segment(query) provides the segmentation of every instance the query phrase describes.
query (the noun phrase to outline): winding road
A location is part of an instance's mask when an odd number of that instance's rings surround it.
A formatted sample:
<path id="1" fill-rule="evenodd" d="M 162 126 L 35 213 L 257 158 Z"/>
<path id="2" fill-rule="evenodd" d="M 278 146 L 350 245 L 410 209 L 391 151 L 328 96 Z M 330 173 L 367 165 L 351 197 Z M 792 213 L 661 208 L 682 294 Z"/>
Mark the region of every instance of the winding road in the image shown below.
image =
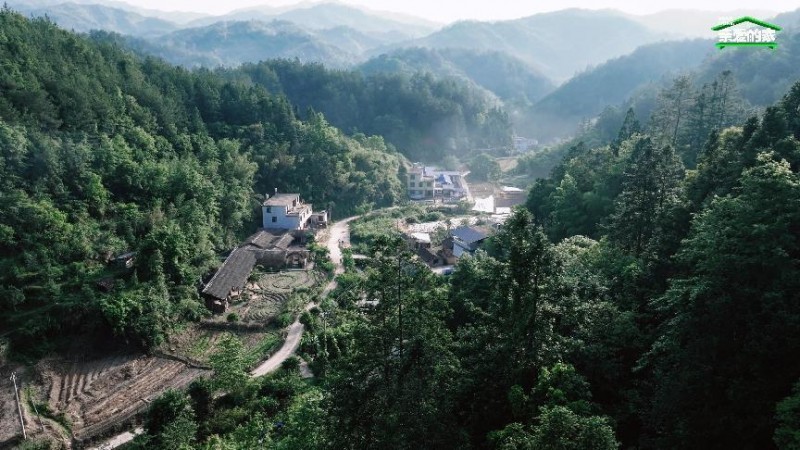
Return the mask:
<path id="1" fill-rule="evenodd" d="M 251 377 L 263 376 L 276 370 L 291 356 L 295 354 L 300 344 L 304 330 L 304 325 L 300 322 L 298 317 L 288 328 L 287 335 L 282 347 L 269 358 L 262 363 L 251 372 Z M 329 251 L 330 260 L 334 263 L 336 276 L 344 272 L 340 242 L 349 247 L 349 223 L 360 216 L 354 216 L 337 222 L 332 225 L 326 245 Z M 111 450 L 132 441 L 137 435 L 145 432 L 141 427 L 134 430 L 122 433 L 92 448 L 96 450 Z M 335 279 L 327 284 L 321 296 L 323 298 L 336 287 Z M 307 311 L 315 306 L 315 303 L 309 303 L 306 307 Z"/>
<path id="2" fill-rule="evenodd" d="M 289 327 L 285 341 L 282 347 L 268 359 L 254 369 L 251 373 L 252 378 L 265 375 L 279 368 L 283 362 L 295 353 L 300 344 L 305 326 L 300 322 L 298 317 Z M 329 251 L 330 258 L 335 266 L 335 274 L 341 274 L 344 270 L 342 263 L 342 254 L 340 246 L 340 242 L 344 242 L 347 246 L 349 243 L 349 223 L 357 217 L 351 217 L 338 222 L 331 227 L 329 237 L 326 245 Z M 336 281 L 332 280 L 326 286 L 321 296 L 323 298 L 336 287 Z M 311 303 L 306 306 L 306 311 L 315 306 L 315 303 Z"/>

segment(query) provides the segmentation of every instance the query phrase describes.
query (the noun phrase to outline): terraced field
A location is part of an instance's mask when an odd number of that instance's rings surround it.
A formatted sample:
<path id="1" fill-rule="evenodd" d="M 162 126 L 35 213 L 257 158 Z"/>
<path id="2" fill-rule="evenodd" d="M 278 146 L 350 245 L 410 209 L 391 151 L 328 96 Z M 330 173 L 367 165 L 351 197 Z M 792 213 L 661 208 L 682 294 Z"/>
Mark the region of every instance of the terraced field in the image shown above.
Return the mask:
<path id="1" fill-rule="evenodd" d="M 277 315 L 284 303 L 288 301 L 288 294 L 271 292 L 259 294 L 257 297 L 251 299 L 247 306 L 243 308 L 241 317 L 244 322 L 257 322 L 266 323 Z"/>
<path id="2" fill-rule="evenodd" d="M 208 371 L 192 368 L 181 362 L 155 357 L 137 356 L 117 356 L 94 361 L 75 363 L 54 363 L 42 373 L 51 408 L 58 412 L 65 412 L 71 420 L 75 439 L 83 441 L 107 432 L 117 424 L 124 422 L 146 409 L 150 401 L 169 388 L 183 388 L 200 375 L 211 375 Z"/>
<path id="3" fill-rule="evenodd" d="M 311 271 L 285 271 L 285 272 L 265 274 L 260 277 L 257 284 L 262 290 L 280 293 L 289 293 L 298 288 L 310 288 L 321 281 L 321 277 L 317 272 Z"/>

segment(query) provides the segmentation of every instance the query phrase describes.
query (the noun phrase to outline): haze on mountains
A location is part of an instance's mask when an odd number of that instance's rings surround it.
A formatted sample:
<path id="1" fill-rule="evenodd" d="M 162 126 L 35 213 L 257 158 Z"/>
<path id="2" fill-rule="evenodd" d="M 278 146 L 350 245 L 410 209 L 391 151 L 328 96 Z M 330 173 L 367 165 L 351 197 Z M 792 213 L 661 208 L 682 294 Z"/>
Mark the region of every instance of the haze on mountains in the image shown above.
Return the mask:
<path id="1" fill-rule="evenodd" d="M 718 50 L 706 39 L 629 44 L 619 35 L 617 52 L 558 85 L 556 73 L 578 63 L 526 52 L 513 36 L 529 36 L 539 16 L 512 21 L 454 24 L 399 46 L 380 31 L 279 20 L 196 24 L 197 17 L 171 21 L 173 29 L 157 38 L 108 32 L 70 33 L 43 19 L 31 19 L 0 9 L 0 263 L 0 366 L 24 365 L 47 382 L 39 367 L 51 364 L 71 380 L 55 390 L 28 378 L 21 408 L 36 407 L 58 436 L 22 444 L 23 449 L 55 447 L 77 435 L 83 417 L 57 399 L 79 392 L 113 414 L 69 349 L 84 344 L 107 357 L 114 351 L 153 352 L 171 346 L 174 336 L 209 315 L 199 290 L 227 253 L 260 226 L 264 192 L 296 192 L 311 203 L 333 208 L 335 220 L 355 214 L 340 275 L 329 297 L 304 288 L 280 324 L 298 320 L 305 330 L 297 351 L 314 375 L 302 380 L 299 359 L 292 358 L 270 376 L 247 379 L 247 356 L 236 338 L 196 339 L 191 349 L 215 347 L 211 378 L 158 397 L 123 397 L 148 404 L 142 433 L 126 450 L 278 448 L 282 449 L 605 450 L 800 449 L 800 201 L 800 34 L 795 27 L 800 11 L 780 15 L 779 48 Z M 462 256 L 449 276 L 438 276 L 418 259 L 395 230 L 402 223 L 455 220 L 468 206 L 408 203 L 410 162 L 492 162 L 511 147 L 513 131 L 574 138 L 559 145 L 514 156 L 518 166 L 502 175 L 530 181 L 526 199 L 472 257 Z M 569 10 L 548 17 L 580 17 L 591 24 L 583 41 L 615 28 L 656 41 L 661 33 L 619 13 Z M 146 10 L 120 16 L 106 5 L 95 21 L 152 34 Z M 1 437 L 17 419 L 11 401 L 0 403 Z M 259 48 L 282 55 L 282 59 L 233 63 Z M 326 248 L 308 244 L 319 268 L 332 276 Z M 595 49 L 576 40 L 547 44 L 588 55 Z M 108 263 L 122 253 L 137 252 L 130 268 Z M 193 57 L 201 59 L 230 67 L 194 68 Z M 150 387 L 164 387 L 158 373 L 145 370 Z M 241 45 L 216 42 L 233 28 Z M 185 59 L 181 68 L 153 55 Z M 482 30 L 471 42 L 459 29 Z M 288 51 L 307 52 L 304 60 L 287 57 Z M 22 437 L 10 436 L 0 447 L 15 445 Z M 241 319 L 230 313 L 224 330 Z M 452 47 L 462 36 L 469 48 Z M 112 426 L 128 425 L 117 415 Z"/>
<path id="2" fill-rule="evenodd" d="M 239 9 L 221 16 L 148 10 L 113 1 L 92 4 L 87 0 L 65 3 L 56 0 L 11 1 L 10 6 L 30 15 L 47 15 L 60 26 L 82 32 L 101 29 L 121 36 L 103 35 L 144 55 L 154 55 L 184 67 L 230 67 L 272 59 L 296 60 L 302 63 L 321 63 L 330 68 L 356 70 L 368 75 L 429 73 L 438 78 L 465 83 L 502 105 L 512 122 L 516 133 L 548 142 L 573 135 L 580 123 L 593 119 L 608 105 L 636 102 L 634 98 L 646 85 L 657 84 L 682 71 L 699 70 L 703 80 L 739 64 L 742 72 L 733 70 L 748 100 L 757 107 L 774 102 L 787 87 L 786 68 L 754 81 L 751 74 L 761 63 L 776 66 L 775 58 L 733 52 L 717 53 L 709 41 L 686 41 L 687 37 L 715 38 L 709 24 L 744 11 L 699 11 L 669 10 L 647 15 L 634 15 L 612 10 L 570 9 L 512 20 L 490 22 L 466 21 L 445 25 L 406 15 L 368 10 L 340 3 L 324 2 L 277 7 L 263 6 Z M 789 29 L 799 20 L 797 11 L 780 14 L 774 20 Z M 794 55 L 792 47 L 777 51 Z M 777 59 L 790 64 L 792 57 L 781 57 Z M 755 9 L 750 14 L 770 14 Z"/>

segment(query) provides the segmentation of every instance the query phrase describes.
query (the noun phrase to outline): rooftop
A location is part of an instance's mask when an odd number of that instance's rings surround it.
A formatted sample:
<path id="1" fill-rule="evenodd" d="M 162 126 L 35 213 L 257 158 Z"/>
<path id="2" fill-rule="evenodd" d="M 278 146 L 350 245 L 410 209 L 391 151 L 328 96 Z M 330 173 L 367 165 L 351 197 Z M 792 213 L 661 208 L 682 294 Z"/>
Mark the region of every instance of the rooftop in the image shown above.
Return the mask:
<path id="1" fill-rule="evenodd" d="M 283 259 L 283 253 L 292 246 L 294 238 L 288 230 L 262 230 L 250 236 L 240 247 L 234 249 L 219 268 L 215 274 L 202 290 L 203 294 L 219 299 L 226 299 L 232 290 L 241 289 L 245 286 L 247 280 L 258 260 L 257 253 L 262 255 L 272 252 L 277 252 Z"/>
<path id="2" fill-rule="evenodd" d="M 455 229 L 451 232 L 452 236 L 467 244 L 472 244 L 478 242 L 487 238 L 489 234 L 482 230 L 472 227 L 467 227 L 463 226 Z"/>
<path id="3" fill-rule="evenodd" d="M 244 243 L 243 246 L 253 246 L 262 249 L 278 248 L 279 249 L 288 249 L 291 245 L 294 239 L 292 235 L 287 230 L 277 229 L 272 229 L 270 230 L 262 230 L 249 237 Z"/>
<path id="4" fill-rule="evenodd" d="M 264 203 L 264 206 L 293 206 L 294 202 L 299 200 L 300 193 L 285 193 L 283 194 L 276 194 L 267 199 Z"/>
<path id="5" fill-rule="evenodd" d="M 203 290 L 203 294 L 222 300 L 226 299 L 232 290 L 243 288 L 256 263 L 256 255 L 245 246 L 234 249 Z"/>

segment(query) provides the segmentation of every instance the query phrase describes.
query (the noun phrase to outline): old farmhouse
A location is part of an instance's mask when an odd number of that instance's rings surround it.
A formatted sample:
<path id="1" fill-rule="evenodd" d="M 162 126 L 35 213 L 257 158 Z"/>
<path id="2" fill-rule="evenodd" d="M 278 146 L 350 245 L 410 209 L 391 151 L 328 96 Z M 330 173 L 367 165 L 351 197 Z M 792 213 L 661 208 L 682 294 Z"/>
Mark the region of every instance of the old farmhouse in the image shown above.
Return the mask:
<path id="1" fill-rule="evenodd" d="M 242 244 L 233 250 L 213 276 L 203 287 L 201 293 L 208 308 L 214 312 L 220 313 L 225 311 L 231 302 L 241 295 L 254 268 L 258 265 L 270 270 L 278 270 L 288 268 L 301 269 L 306 268 L 309 260 L 309 252 L 305 245 L 307 229 L 327 226 L 327 215 L 325 211 L 314 213 L 311 205 L 301 202 L 299 194 L 276 194 L 264 202 L 262 206 L 264 228 L 252 235 Z"/>

